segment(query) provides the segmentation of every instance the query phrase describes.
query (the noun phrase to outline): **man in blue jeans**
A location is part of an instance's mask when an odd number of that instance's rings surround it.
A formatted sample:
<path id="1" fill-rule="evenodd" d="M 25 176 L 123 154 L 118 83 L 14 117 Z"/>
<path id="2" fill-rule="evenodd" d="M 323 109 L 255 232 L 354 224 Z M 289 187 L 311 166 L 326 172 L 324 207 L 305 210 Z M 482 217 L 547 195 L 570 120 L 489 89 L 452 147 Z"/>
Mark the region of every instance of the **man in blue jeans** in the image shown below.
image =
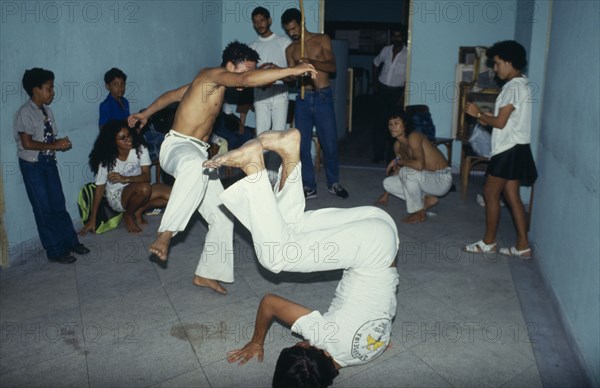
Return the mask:
<path id="1" fill-rule="evenodd" d="M 302 175 L 305 198 L 310 199 L 317 197 L 315 174 L 310 152 L 313 126 L 315 126 L 321 147 L 324 155 L 328 189 L 330 193 L 341 198 L 347 198 L 349 194 L 339 183 L 339 165 L 337 147 L 337 129 L 333 101 L 333 96 L 329 81 L 329 73 L 336 72 L 336 66 L 330 39 L 327 35 L 304 31 L 305 45 L 305 56 L 301 58 L 300 51 L 301 21 L 301 13 L 298 9 L 292 8 L 285 11 L 281 18 L 282 24 L 287 34 L 293 41 L 286 49 L 286 55 L 288 66 L 292 67 L 303 62 L 307 62 L 313 65 L 318 71 L 316 78 L 310 79 L 304 77 L 300 78 L 306 88 L 304 98 L 297 97 L 295 108 L 295 126 L 301 131 L 301 140 L 300 153 L 302 165 Z"/>

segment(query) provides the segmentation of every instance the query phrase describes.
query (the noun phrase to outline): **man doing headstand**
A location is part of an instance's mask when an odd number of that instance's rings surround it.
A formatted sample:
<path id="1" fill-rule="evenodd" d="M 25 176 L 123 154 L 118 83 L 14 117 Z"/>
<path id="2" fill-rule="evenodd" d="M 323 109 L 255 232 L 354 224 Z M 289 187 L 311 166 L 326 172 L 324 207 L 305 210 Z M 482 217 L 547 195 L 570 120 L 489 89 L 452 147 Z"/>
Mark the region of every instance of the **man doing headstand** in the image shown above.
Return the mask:
<path id="1" fill-rule="evenodd" d="M 293 129 L 283 132 L 265 132 L 239 149 L 214 158 L 204 163 L 205 167 L 240 166 L 247 176 L 224 191 L 220 196 L 224 204 L 251 231 L 259 263 L 275 274 L 282 271 L 309 272 L 345 269 L 328 311 L 323 314 L 270 293 L 263 298 L 258 309 L 253 337 L 243 348 L 228 353 L 228 361 L 243 364 L 255 356 L 262 361 L 264 351 L 263 346 L 271 322 L 276 319 L 288 325 L 307 340 L 282 351 L 278 360 L 272 386 L 329 386 L 340 368 L 367 363 L 382 354 L 389 343 L 391 335 L 391 321 L 395 314 L 398 277 L 395 262 L 399 241 L 395 223 L 386 212 L 371 206 L 343 209 L 333 208 L 304 212 L 305 203 L 301 174 L 299 130 Z M 282 157 L 282 164 L 274 191 L 269 182 L 263 158 L 263 150 L 274 151 Z"/>
<path id="2" fill-rule="evenodd" d="M 171 238 L 180 231 L 184 230 L 193 212 L 197 209 L 209 225 L 204 247 L 194 279 L 194 285 L 208 287 L 222 294 L 227 292 L 218 282 L 233 282 L 233 221 L 221 210 L 218 195 L 223 191 L 223 187 L 216 174 L 207 175 L 201 165 L 208 157 L 207 150 L 209 146 L 207 142 L 211 134 L 213 125 L 223 103 L 225 88 L 230 87 L 238 88 L 251 87 L 267 84 L 286 77 L 306 73 L 316 74 L 314 67 L 308 64 L 300 64 L 294 68 L 255 70 L 259 55 L 246 45 L 238 42 L 231 42 L 223 52 L 221 67 L 203 69 L 190 84 L 165 93 L 159 97 L 142 113 L 131 115 L 128 120 L 131 127 L 139 121 L 143 127 L 151 115 L 172 103 L 180 101 L 175 117 L 172 130 L 166 135 L 160 151 L 160 164 L 163 169 L 176 178 L 167 207 L 163 216 L 156 240 L 150 246 L 150 252 L 157 255 L 161 260 L 166 260 Z"/>

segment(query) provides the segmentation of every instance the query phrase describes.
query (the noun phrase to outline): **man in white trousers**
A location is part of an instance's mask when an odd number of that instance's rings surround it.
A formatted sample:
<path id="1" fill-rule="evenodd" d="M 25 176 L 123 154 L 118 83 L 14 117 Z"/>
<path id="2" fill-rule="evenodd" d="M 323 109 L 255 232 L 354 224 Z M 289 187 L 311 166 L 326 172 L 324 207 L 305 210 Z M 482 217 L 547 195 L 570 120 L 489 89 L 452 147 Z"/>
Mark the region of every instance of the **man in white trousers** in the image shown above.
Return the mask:
<path id="1" fill-rule="evenodd" d="M 412 131 L 410 119 L 404 110 L 391 114 L 388 125 L 391 136 L 395 139 L 394 148 L 396 158 L 390 162 L 387 168 L 388 177 L 384 179 L 383 185 L 386 192 L 378 199 L 377 204 L 386 205 L 388 193 L 400 198 L 406 201 L 408 216 L 402 221 L 413 224 L 426 221 L 426 210 L 437 204 L 439 200 L 438 197 L 444 195 L 450 190 L 452 183 L 451 169 L 448 162 L 439 150 L 430 143 L 426 136 L 419 132 Z"/>
<path id="2" fill-rule="evenodd" d="M 282 351 L 278 361 L 273 382 L 273 386 L 314 386 L 316 376 L 322 377 L 317 386 L 330 386 L 339 368 L 366 363 L 382 354 L 389 343 L 391 335 L 391 321 L 395 314 L 398 277 L 395 261 L 399 243 L 395 223 L 387 213 L 378 208 L 369 206 L 345 209 L 330 208 L 306 212 L 300 165 L 300 134 L 297 129 L 281 132 L 266 132 L 238 149 L 204 162 L 205 167 L 234 166 L 241 168 L 248 175 L 224 191 L 220 196 L 227 208 L 251 231 L 259 263 L 271 271 L 311 272 L 344 269 L 344 273 L 328 311 L 322 314 L 275 295 L 266 295 L 259 305 L 253 338 L 244 348 L 228 352 L 228 361 L 242 364 L 255 357 L 262 362 L 264 341 L 273 318 L 290 325 L 293 331 L 304 337 L 305 341 Z M 271 188 L 265 168 L 263 150 L 275 151 L 283 159 L 275 189 Z M 300 375 L 294 372 L 302 370 Z"/>
<path id="3" fill-rule="evenodd" d="M 208 142 L 214 122 L 222 107 L 225 89 L 230 86 L 240 90 L 246 87 L 261 86 L 292 75 L 298 75 L 307 71 L 313 76 L 317 75 L 313 65 L 303 64 L 293 68 L 260 70 L 254 70 L 259 57 L 257 53 L 246 45 L 236 41 L 229 44 L 223 52 L 221 67 L 207 68 L 201 70 L 194 80 L 189 84 L 165 93 L 159 97 L 143 112 L 128 117 L 129 125 L 133 126 L 139 121 L 143 126 L 151 115 L 174 102 L 180 101 L 175 117 L 172 130 L 167 134 L 161 147 L 160 158 L 161 167 L 176 178 L 156 239 L 150 246 L 149 251 L 163 260 L 167 259 L 171 238 L 180 231 L 184 230 L 193 213 L 198 210 L 209 225 L 204 247 L 193 282 L 197 286 L 208 287 L 224 295 L 227 291 L 219 282 L 234 282 L 233 263 L 233 222 L 223 210 L 218 195 L 224 190 L 217 174 L 206 174 L 201 164 L 208 158 Z"/>

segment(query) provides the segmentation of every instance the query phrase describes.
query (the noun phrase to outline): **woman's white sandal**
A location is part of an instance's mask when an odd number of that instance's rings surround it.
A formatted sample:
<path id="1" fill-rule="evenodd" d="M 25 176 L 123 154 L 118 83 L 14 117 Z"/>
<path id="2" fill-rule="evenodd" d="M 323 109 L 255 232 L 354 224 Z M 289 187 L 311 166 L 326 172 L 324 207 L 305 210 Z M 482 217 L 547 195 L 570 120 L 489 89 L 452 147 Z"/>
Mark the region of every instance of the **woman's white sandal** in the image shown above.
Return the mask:
<path id="1" fill-rule="evenodd" d="M 523 250 L 519 250 L 514 246 L 509 247 L 511 248 L 500 248 L 499 253 L 503 255 L 510 256 L 512 256 L 524 258 L 531 258 L 532 256 L 532 252 L 531 248 L 527 248 Z"/>
<path id="2" fill-rule="evenodd" d="M 483 240 L 480 240 L 476 242 L 471 244 L 465 245 L 464 250 L 465 251 L 471 253 L 496 253 L 497 249 L 496 248 L 496 243 L 488 244 L 484 243 Z"/>

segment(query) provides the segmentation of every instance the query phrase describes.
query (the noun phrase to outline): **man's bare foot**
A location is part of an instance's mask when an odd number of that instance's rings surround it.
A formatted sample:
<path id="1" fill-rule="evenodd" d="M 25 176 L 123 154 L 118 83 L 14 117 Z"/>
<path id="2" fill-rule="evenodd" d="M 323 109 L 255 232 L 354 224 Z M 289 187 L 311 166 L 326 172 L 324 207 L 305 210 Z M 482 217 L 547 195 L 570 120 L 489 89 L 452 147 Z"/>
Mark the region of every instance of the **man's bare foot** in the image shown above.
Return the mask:
<path id="1" fill-rule="evenodd" d="M 165 261 L 167 260 L 167 257 L 170 243 L 173 233 L 169 231 L 159 232 L 154 242 L 150 245 L 149 249 L 150 253 L 154 254 L 159 257 L 160 260 Z"/>
<path id="2" fill-rule="evenodd" d="M 250 140 L 241 147 L 237 149 L 224 153 L 204 162 L 203 166 L 207 168 L 217 168 L 221 166 L 237 167 L 240 168 L 248 175 L 252 174 L 265 169 L 263 154 L 263 148 L 259 140 Z"/>
<path id="3" fill-rule="evenodd" d="M 257 138 L 260 142 L 265 150 L 276 152 L 282 159 L 285 164 L 296 163 L 300 160 L 300 133 L 298 129 L 294 128 L 289 129 L 284 131 L 274 130 L 262 132 Z"/>
<path id="4" fill-rule="evenodd" d="M 389 194 L 388 192 L 384 192 L 377 200 L 374 204 L 374 205 L 379 206 L 387 206 L 389 198 Z"/>
<path id="5" fill-rule="evenodd" d="M 426 216 L 425 211 L 426 210 L 423 209 L 411 214 L 407 217 L 403 219 L 403 222 L 411 224 L 421 223 L 426 221 Z"/>
<path id="6" fill-rule="evenodd" d="M 200 287 L 206 287 L 211 289 L 218 293 L 223 294 L 223 295 L 227 294 L 227 291 L 217 280 L 205 278 L 195 275 L 195 277 L 193 281 L 193 284 Z"/>
<path id="7" fill-rule="evenodd" d="M 438 204 L 439 200 L 439 198 L 435 196 L 427 195 L 425 195 L 424 200 L 424 210 L 427 210 L 433 207 Z"/>
<path id="8" fill-rule="evenodd" d="M 133 216 L 126 213 L 124 213 L 123 218 L 126 225 L 126 227 L 129 233 L 140 233 L 142 230 L 136 223 Z"/>

